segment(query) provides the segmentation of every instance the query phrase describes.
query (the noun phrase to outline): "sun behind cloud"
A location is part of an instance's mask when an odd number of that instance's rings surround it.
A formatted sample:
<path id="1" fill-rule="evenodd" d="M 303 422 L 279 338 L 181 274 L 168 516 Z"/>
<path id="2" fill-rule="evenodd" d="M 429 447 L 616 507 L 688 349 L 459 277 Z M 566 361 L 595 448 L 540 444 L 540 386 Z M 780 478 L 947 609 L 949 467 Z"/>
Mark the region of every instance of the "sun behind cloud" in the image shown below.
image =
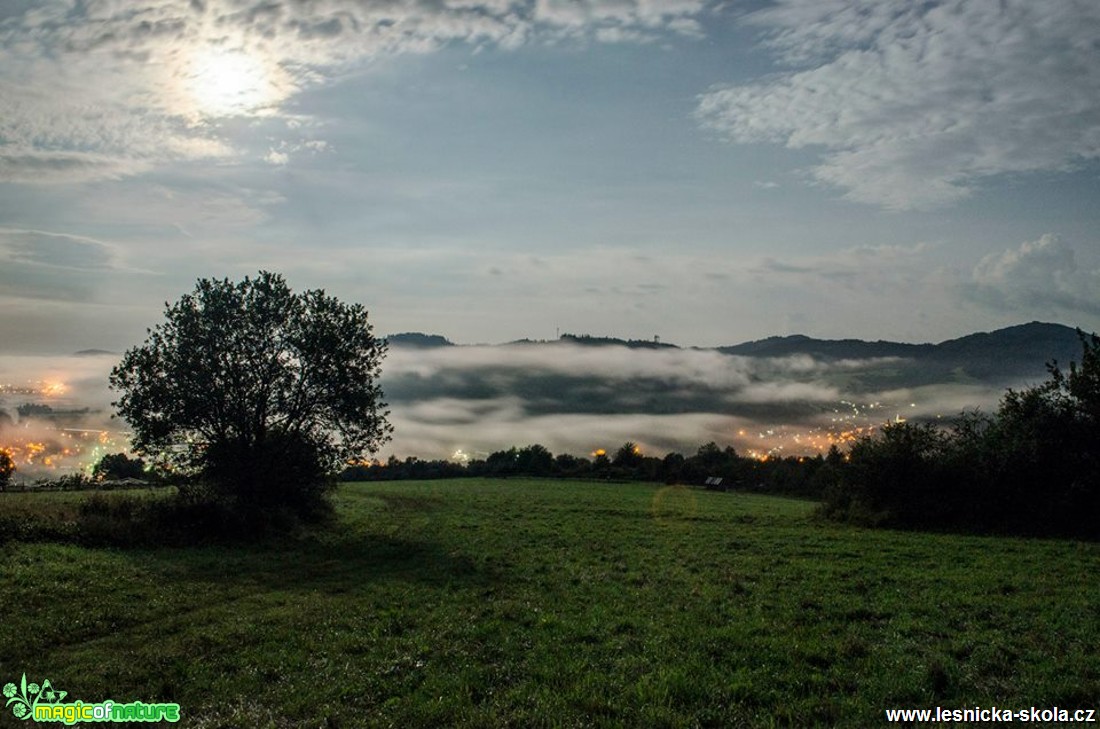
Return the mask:
<path id="1" fill-rule="evenodd" d="M 192 107 L 189 114 L 209 118 L 263 113 L 273 108 L 288 95 L 288 86 L 283 72 L 277 65 L 255 54 L 239 50 L 206 48 L 196 51 L 188 57 L 183 75 L 183 85 L 186 97 Z"/>

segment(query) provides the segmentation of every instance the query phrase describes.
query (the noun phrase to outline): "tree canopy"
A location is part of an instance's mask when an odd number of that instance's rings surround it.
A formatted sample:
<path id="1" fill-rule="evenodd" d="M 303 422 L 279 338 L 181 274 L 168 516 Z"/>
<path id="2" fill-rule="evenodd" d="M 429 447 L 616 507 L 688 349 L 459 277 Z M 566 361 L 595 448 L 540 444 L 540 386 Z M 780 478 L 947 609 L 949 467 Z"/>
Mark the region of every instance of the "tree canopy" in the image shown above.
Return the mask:
<path id="1" fill-rule="evenodd" d="M 0 450 L 0 489 L 6 486 L 15 470 L 15 464 L 8 451 Z"/>
<path id="2" fill-rule="evenodd" d="M 144 462 L 139 458 L 131 459 L 125 453 L 105 454 L 95 465 L 92 470 L 92 478 L 99 480 L 108 480 L 132 478 L 141 479 L 146 475 Z"/>
<path id="3" fill-rule="evenodd" d="M 1100 337 L 1079 332 L 1083 352 L 1079 362 L 1072 362 L 1067 373 L 1055 362 L 1048 364 L 1049 380 L 1039 385 L 1007 392 L 993 417 L 974 412 L 961 414 L 951 429 L 944 430 L 927 423 L 901 423 L 885 427 L 880 434 L 857 441 L 849 450 L 848 459 L 824 493 L 826 514 L 855 521 L 902 526 L 973 529 L 1032 534 L 1063 534 L 1093 538 L 1100 536 L 1096 516 L 1100 511 Z"/>
<path id="4" fill-rule="evenodd" d="M 388 439 L 391 428 L 378 380 L 386 343 L 374 337 L 366 310 L 360 304 L 346 304 L 318 289 L 295 294 L 280 275 L 262 271 L 255 279 L 199 279 L 193 292 L 166 306 L 165 321 L 149 331 L 145 343 L 128 351 L 110 374 L 110 386 L 122 394 L 114 404 L 133 429 L 133 450 L 185 475 L 193 475 L 245 506 L 299 505 L 305 496 L 316 493 L 328 476 L 350 460 L 362 460 Z"/>

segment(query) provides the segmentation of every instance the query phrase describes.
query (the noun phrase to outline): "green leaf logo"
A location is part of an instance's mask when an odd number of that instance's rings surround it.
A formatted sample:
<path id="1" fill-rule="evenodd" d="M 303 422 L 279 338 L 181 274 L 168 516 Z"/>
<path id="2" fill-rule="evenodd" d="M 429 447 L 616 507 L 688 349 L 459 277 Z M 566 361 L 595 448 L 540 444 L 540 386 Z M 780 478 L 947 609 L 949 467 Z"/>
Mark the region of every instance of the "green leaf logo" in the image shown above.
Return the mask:
<path id="1" fill-rule="evenodd" d="M 49 680 L 44 680 L 41 685 L 37 683 L 28 683 L 24 672 L 18 687 L 13 683 L 8 683 L 3 686 L 3 695 L 7 700 L 5 706 L 10 707 L 14 716 L 19 719 L 26 720 L 32 718 L 34 707 L 40 702 L 51 703 L 60 701 L 66 696 L 67 692 L 55 690 Z"/>

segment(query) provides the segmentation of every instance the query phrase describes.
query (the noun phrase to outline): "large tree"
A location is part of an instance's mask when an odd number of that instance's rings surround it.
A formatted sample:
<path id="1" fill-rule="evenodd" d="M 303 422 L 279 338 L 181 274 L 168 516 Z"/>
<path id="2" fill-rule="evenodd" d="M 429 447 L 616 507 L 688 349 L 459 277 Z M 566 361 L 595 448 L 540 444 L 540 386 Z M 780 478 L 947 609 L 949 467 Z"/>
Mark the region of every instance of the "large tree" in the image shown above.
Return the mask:
<path id="1" fill-rule="evenodd" d="M 366 310 L 359 304 L 345 304 L 317 289 L 294 294 L 281 275 L 264 272 L 240 281 L 200 279 L 194 291 L 166 307 L 165 321 L 150 331 L 145 343 L 128 351 L 110 375 L 110 385 L 122 395 L 113 405 L 132 427 L 134 451 L 193 475 L 245 508 L 312 505 L 327 477 L 349 461 L 363 459 L 387 440 L 391 431 L 379 383 L 380 365 L 385 353 L 385 342 L 374 338 Z"/>

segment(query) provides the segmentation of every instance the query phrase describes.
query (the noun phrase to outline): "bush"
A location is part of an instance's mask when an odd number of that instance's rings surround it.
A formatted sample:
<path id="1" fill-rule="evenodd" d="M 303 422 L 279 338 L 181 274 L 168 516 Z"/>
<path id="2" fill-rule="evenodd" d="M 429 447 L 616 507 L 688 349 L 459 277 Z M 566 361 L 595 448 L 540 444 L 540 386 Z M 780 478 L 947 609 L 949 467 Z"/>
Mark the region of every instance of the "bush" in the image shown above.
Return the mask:
<path id="1" fill-rule="evenodd" d="M 1054 363 L 1049 364 L 1050 379 L 1043 385 L 1006 393 L 995 417 L 963 412 L 949 431 L 922 424 L 896 424 L 885 427 L 877 437 L 866 437 L 851 446 L 847 463 L 833 471 L 822 509 L 827 516 L 861 523 L 911 527 L 931 527 L 1026 534 L 1054 534 L 1100 538 L 1100 379 L 1100 337 L 1080 335 L 1084 352 L 1080 365 L 1071 363 L 1068 375 Z"/>
<path id="2" fill-rule="evenodd" d="M 141 479 L 146 476 L 144 460 L 137 458 L 131 459 L 124 453 L 104 455 L 92 470 L 92 477 L 98 480 L 115 480 L 128 478 Z"/>
<path id="3" fill-rule="evenodd" d="M 837 481 L 825 490 L 824 512 L 829 516 L 869 525 L 889 524 L 904 525 L 912 523 L 916 517 L 930 518 L 932 510 L 939 511 L 944 489 L 944 458 L 947 448 L 947 438 L 943 432 L 931 425 L 900 423 L 885 426 L 878 437 L 867 436 L 853 443 L 849 451 L 849 462 L 837 472 Z"/>

